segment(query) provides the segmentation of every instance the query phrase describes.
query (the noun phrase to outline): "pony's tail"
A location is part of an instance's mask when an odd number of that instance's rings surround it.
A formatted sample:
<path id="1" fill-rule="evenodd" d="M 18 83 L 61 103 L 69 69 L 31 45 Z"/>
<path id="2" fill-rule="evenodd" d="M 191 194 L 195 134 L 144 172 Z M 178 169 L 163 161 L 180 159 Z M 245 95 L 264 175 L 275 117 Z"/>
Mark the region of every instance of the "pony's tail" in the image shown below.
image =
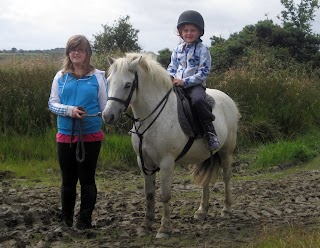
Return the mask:
<path id="1" fill-rule="evenodd" d="M 209 158 L 203 162 L 198 164 L 197 163 L 195 167 L 193 170 L 193 180 L 195 184 L 203 187 L 208 185 L 211 182 L 215 182 L 217 179 L 220 166 L 220 156 L 216 153 L 210 158 Z"/>

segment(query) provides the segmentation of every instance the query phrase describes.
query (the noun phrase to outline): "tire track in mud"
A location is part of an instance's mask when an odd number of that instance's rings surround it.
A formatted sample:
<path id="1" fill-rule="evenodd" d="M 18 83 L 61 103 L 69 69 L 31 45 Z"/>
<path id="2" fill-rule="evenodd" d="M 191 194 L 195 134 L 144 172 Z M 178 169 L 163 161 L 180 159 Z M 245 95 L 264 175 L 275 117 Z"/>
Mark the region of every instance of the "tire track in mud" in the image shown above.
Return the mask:
<path id="1" fill-rule="evenodd" d="M 190 179 L 186 179 L 187 170 L 181 168 L 175 172 L 171 204 L 173 233 L 171 242 L 154 239 L 156 231 L 159 227 L 161 218 L 161 203 L 156 200 L 156 218 L 153 232 L 146 234 L 141 227 L 143 223 L 145 204 L 141 176 L 128 173 L 114 172 L 101 173 L 98 177 L 103 178 L 98 184 L 98 199 L 93 218 L 95 226 L 92 230 L 82 231 L 61 226 L 59 187 L 50 187 L 38 186 L 34 188 L 13 187 L 19 183 L 17 179 L 0 179 L 0 247 L 60 247 L 64 245 L 68 247 L 139 247 L 143 244 L 147 247 L 189 247 L 185 243 L 181 243 L 177 240 L 191 239 L 200 247 L 237 247 L 247 244 L 252 241 L 262 228 L 267 225 L 278 227 L 292 225 L 319 228 L 320 218 L 320 170 L 303 171 L 283 179 L 262 179 L 256 180 L 232 181 L 233 214 L 227 217 L 220 216 L 223 205 L 223 184 L 220 179 L 217 184 L 211 187 L 209 214 L 205 221 L 200 222 L 193 219 L 193 215 L 199 204 L 201 189 L 193 185 Z M 144 235 L 150 237 L 148 243 L 143 243 L 139 237 Z M 77 202 L 75 213 L 79 208 L 79 202 Z"/>

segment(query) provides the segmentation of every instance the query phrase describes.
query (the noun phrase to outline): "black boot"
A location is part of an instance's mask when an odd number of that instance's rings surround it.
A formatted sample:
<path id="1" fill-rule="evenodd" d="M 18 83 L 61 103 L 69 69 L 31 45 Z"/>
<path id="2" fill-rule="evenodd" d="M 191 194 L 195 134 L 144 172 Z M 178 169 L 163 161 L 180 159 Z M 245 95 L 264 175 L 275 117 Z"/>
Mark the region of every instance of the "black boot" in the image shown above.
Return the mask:
<path id="1" fill-rule="evenodd" d="M 74 209 L 75 205 L 76 197 L 76 188 L 71 188 L 63 186 L 62 186 L 61 190 L 61 194 L 62 212 L 62 219 L 64 223 L 67 227 L 71 227 L 73 224 Z"/>
<path id="2" fill-rule="evenodd" d="M 209 151 L 213 151 L 219 148 L 220 144 L 215 130 L 213 124 L 211 120 L 202 120 L 201 123 L 205 133 L 204 135 L 207 136 L 208 142 L 208 147 Z"/>
<path id="3" fill-rule="evenodd" d="M 77 229 L 87 229 L 92 227 L 91 221 L 92 215 L 92 213 L 94 209 L 96 201 L 97 193 L 96 185 L 84 185 L 86 186 L 81 186 L 81 199 L 80 210 L 76 225 Z"/>

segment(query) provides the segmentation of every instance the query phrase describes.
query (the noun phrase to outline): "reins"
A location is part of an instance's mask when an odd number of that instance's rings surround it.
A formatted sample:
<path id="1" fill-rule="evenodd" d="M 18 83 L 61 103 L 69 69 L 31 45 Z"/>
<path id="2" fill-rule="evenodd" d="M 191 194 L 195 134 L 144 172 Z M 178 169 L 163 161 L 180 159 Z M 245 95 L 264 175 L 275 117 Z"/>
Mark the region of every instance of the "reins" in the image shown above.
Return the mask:
<path id="1" fill-rule="evenodd" d="M 82 135 L 82 119 L 79 119 L 78 128 L 78 138 L 76 148 L 76 158 L 79 163 L 82 163 L 85 159 L 85 148 Z M 70 149 L 72 145 L 72 141 L 74 137 L 74 131 L 76 118 L 73 118 L 72 124 L 72 128 L 70 140 Z M 100 116 L 101 118 L 101 112 L 99 112 L 95 114 L 84 114 L 83 117 L 93 117 Z M 78 107 L 80 110 L 85 111 L 83 108 L 84 107 Z M 81 157 L 80 155 L 81 153 Z"/>

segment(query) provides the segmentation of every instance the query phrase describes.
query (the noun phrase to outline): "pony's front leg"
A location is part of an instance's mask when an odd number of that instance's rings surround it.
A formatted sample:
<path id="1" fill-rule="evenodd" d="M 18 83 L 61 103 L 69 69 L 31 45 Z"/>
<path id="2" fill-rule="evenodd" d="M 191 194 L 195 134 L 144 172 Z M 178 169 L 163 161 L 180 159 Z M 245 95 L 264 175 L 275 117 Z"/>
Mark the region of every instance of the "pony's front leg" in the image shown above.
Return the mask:
<path id="1" fill-rule="evenodd" d="M 146 208 L 145 221 L 146 227 L 149 231 L 150 230 L 152 229 L 152 225 L 154 221 L 155 217 L 155 184 L 156 174 L 152 174 L 154 175 L 144 175 L 144 186 L 146 201 Z"/>
<path id="2" fill-rule="evenodd" d="M 198 209 L 195 213 L 194 218 L 198 220 L 204 220 L 206 219 L 209 206 L 209 195 L 210 191 L 209 184 L 208 184 L 202 187 L 202 193 L 200 205 Z"/>
<path id="3" fill-rule="evenodd" d="M 163 204 L 163 210 L 161 222 L 161 225 L 157 233 L 156 238 L 162 238 L 170 236 L 171 232 L 170 208 L 171 190 L 173 177 L 174 167 L 174 165 L 172 161 L 172 165 L 165 165 L 167 166 L 161 168 L 161 173 L 160 180 L 161 184 L 160 195 L 160 200 Z"/>

